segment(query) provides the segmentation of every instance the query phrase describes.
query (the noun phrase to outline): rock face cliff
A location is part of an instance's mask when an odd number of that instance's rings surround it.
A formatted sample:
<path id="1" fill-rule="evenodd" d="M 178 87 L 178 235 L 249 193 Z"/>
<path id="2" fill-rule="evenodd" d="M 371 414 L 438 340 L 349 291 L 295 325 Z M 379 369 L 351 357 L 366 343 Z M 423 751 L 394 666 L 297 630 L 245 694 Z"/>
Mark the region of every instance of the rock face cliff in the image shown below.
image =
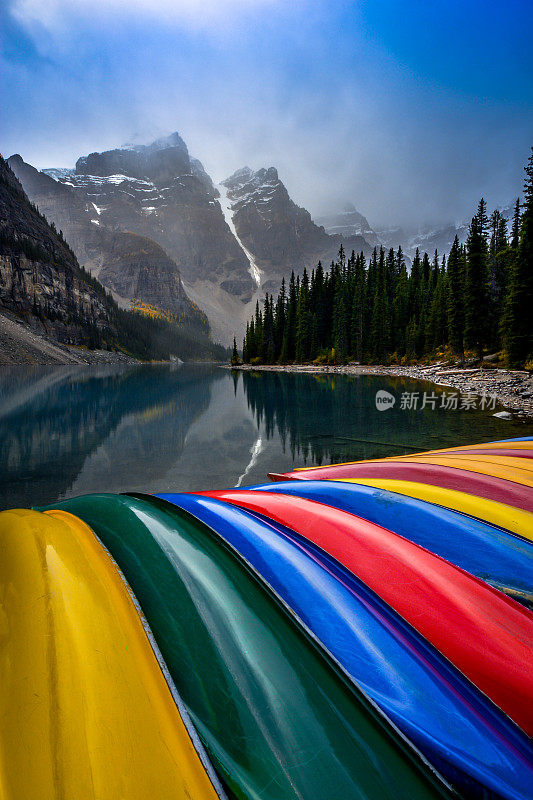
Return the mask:
<path id="1" fill-rule="evenodd" d="M 60 171 L 64 180 L 56 180 L 26 163 L 18 154 L 9 158 L 9 164 L 23 185 L 30 198 L 39 208 L 41 212 L 61 230 L 82 264 L 112 292 L 120 305 L 127 306 L 132 298 L 136 298 L 184 317 L 197 315 L 197 311 L 185 293 L 179 270 L 175 263 L 155 241 L 117 225 L 107 225 L 100 220 L 99 208 L 90 196 L 76 190 L 67 179 L 68 170 Z M 98 162 L 92 166 L 102 169 L 102 162 Z M 123 193 L 118 192 L 119 200 Z"/>
<path id="2" fill-rule="evenodd" d="M 74 254 L 63 238 L 32 205 L 7 163 L 0 157 L 0 308 L 16 313 L 37 329 L 48 334 L 58 341 L 71 344 L 87 343 L 91 330 L 112 328 L 110 319 L 111 305 L 103 289 L 80 268 Z"/>
<path id="3" fill-rule="evenodd" d="M 246 167 L 239 170 L 223 182 L 230 202 L 232 217 L 238 236 L 248 250 L 254 255 L 257 265 L 262 273 L 262 284 L 265 289 L 277 290 L 282 276 L 286 276 L 293 269 L 300 273 L 304 267 L 314 268 L 319 260 L 328 265 L 336 256 L 341 243 L 349 254 L 353 250 L 369 255 L 372 249 L 362 235 L 351 233 L 347 236 L 328 234 L 322 226 L 315 224 L 307 210 L 296 205 L 290 197 L 275 168 L 261 169 L 255 172 Z"/>

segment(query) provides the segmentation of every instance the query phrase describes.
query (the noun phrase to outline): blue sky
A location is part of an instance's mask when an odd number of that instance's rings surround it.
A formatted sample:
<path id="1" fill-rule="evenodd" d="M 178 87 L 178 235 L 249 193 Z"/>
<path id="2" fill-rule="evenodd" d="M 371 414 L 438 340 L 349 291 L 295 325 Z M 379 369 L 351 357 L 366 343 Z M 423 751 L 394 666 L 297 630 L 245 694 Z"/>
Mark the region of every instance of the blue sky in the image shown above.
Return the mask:
<path id="1" fill-rule="evenodd" d="M 523 168 L 533 141 L 533 55 L 528 38 L 533 26 L 533 4 L 528 2 L 420 1 L 264 0 L 5 0 L 0 12 L 2 25 L 0 150 L 5 156 L 17 151 L 38 167 L 72 165 L 79 155 L 133 141 L 143 142 L 176 129 L 217 181 L 246 163 L 253 168 L 276 165 L 295 200 L 317 215 L 351 201 L 376 225 L 414 224 L 468 217 L 482 193 L 491 206 L 508 203 L 521 189 Z"/>

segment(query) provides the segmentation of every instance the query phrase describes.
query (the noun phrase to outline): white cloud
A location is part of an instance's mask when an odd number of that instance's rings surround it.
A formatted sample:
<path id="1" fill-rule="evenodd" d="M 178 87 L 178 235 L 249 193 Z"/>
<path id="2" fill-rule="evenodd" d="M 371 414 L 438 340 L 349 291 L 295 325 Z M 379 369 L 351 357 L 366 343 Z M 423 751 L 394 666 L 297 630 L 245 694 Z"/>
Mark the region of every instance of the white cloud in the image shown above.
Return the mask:
<path id="1" fill-rule="evenodd" d="M 117 16 L 127 19 L 134 17 L 142 17 L 161 22 L 179 24 L 199 29 L 223 27 L 234 20 L 264 9 L 282 9 L 285 4 L 280 0 L 45 0 L 13 0 L 11 8 L 12 13 L 17 20 L 29 27 L 39 25 L 52 32 L 57 32 L 67 28 L 72 18 L 101 19 Z"/>

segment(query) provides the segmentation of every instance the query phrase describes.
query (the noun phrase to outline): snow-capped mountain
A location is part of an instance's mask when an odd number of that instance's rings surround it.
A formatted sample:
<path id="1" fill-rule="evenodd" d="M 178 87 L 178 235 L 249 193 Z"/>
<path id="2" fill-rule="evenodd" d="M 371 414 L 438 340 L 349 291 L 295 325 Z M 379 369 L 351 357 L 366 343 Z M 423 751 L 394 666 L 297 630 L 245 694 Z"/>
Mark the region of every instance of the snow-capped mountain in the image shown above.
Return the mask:
<path id="1" fill-rule="evenodd" d="M 347 203 L 340 212 L 325 216 L 316 218 L 316 223 L 324 227 L 327 233 L 333 235 L 339 235 L 347 237 L 355 235 L 361 236 L 372 246 L 380 246 L 380 241 L 376 233 L 371 227 L 367 219 L 357 210 L 353 204 Z"/>
<path id="2" fill-rule="evenodd" d="M 190 158 L 185 144 L 178 133 L 149 145 L 96 153 L 78 159 L 74 170 L 44 170 L 49 176 L 70 187 L 93 208 L 93 224 L 115 229 L 128 230 L 150 238 L 159 244 L 177 265 L 185 280 L 192 283 L 215 278 L 225 291 L 246 301 L 251 297 L 253 287 L 248 261 L 226 224 L 217 199 L 218 193 L 199 161 Z"/>
<path id="3" fill-rule="evenodd" d="M 254 171 L 245 166 L 225 180 L 222 185 L 226 190 L 226 206 L 237 236 L 245 251 L 253 255 L 254 265 L 262 277 L 262 286 L 266 289 L 277 289 L 282 276 L 287 276 L 291 269 L 300 272 L 306 267 L 312 270 L 320 259 L 327 265 L 336 257 L 341 242 L 347 252 L 363 250 L 368 256 L 371 248 L 361 234 L 350 232 L 345 237 L 337 233 L 332 235 L 313 221 L 308 211 L 293 202 L 274 167 L 264 168 Z"/>
<path id="4" fill-rule="evenodd" d="M 261 300 L 266 291 L 277 291 L 283 276 L 315 267 L 319 259 L 327 265 L 335 258 L 341 243 L 349 254 L 352 249 L 370 254 L 371 248 L 365 238 L 353 229 L 331 235 L 313 221 L 309 212 L 293 203 L 275 168 L 239 170 L 216 188 L 199 160 L 191 157 L 181 137 L 177 133 L 148 145 L 133 145 L 80 157 L 73 169 L 51 168 L 39 172 L 16 155 L 9 161 L 33 202 L 64 234 L 81 262 L 113 292 L 118 301 L 126 305 L 134 297 L 176 312 L 191 300 L 207 313 L 215 338 L 230 344 L 234 333 L 240 338 L 257 299 Z"/>

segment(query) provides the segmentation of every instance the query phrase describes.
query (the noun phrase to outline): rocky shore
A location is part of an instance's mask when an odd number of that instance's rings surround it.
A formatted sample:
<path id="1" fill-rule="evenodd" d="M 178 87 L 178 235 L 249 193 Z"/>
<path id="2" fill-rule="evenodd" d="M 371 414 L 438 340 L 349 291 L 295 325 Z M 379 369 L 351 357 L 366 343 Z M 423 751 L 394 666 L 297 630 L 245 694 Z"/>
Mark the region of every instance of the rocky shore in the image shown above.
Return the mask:
<path id="1" fill-rule="evenodd" d="M 136 359 L 121 352 L 98 350 L 89 350 L 85 348 L 65 345 L 40 334 L 21 321 L 7 313 L 0 313 L 0 366 L 31 365 L 82 364 L 132 364 L 139 363 Z"/>
<path id="2" fill-rule="evenodd" d="M 256 366 L 244 365 L 232 368 L 245 371 L 278 371 L 315 374 L 386 375 L 393 377 L 407 377 L 411 379 L 428 381 L 437 385 L 453 388 L 461 394 L 485 395 L 495 399 L 500 407 L 495 412 L 502 416 L 502 409 L 511 417 L 533 421 L 533 374 L 526 371 L 510 370 L 488 367 L 463 368 L 447 366 L 443 363 L 429 365 L 406 366 L 354 365 L 330 366 L 304 365 L 291 365 L 287 366 L 271 365 Z"/>

